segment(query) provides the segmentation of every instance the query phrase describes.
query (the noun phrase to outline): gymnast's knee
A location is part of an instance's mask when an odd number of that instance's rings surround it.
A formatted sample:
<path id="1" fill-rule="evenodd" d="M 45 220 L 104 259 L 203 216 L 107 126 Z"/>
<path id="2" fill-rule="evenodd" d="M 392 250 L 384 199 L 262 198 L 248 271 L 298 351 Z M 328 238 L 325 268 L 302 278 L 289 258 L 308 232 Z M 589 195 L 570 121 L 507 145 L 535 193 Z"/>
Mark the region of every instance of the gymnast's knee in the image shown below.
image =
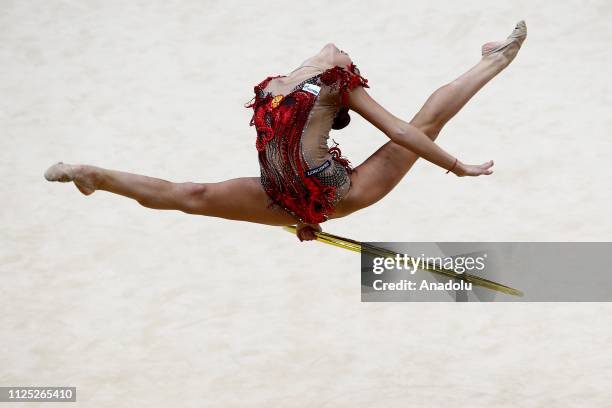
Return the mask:
<path id="1" fill-rule="evenodd" d="M 176 208 L 179 210 L 188 214 L 194 214 L 205 215 L 208 207 L 209 199 L 210 185 L 207 183 L 201 183 L 185 182 L 183 183 L 176 183 L 175 188 Z"/>

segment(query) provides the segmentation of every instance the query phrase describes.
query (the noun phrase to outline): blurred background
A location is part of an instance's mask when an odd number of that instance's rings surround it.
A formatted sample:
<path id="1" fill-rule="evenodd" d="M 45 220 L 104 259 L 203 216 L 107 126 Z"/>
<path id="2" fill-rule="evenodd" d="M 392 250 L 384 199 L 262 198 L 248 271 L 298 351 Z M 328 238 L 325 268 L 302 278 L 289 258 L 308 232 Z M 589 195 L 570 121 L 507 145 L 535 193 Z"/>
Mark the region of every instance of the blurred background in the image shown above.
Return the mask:
<path id="1" fill-rule="evenodd" d="M 325 231 L 363 241 L 609 241 L 612 222 L 609 216 L 611 139 L 610 90 L 612 4 L 604 1 L 445 1 L 233 2 L 211 1 L 72 1 L 0 0 L 0 196 L 2 200 L 0 246 L 1 294 L 0 385 L 77 386 L 77 405 L 101 407 L 165 406 L 284 407 L 457 406 L 483 407 L 604 406 L 612 396 L 605 380 L 612 373 L 610 304 L 534 303 L 530 304 L 360 303 L 359 255 L 314 242 L 301 242 L 279 228 L 147 209 L 128 199 L 101 191 L 85 198 L 71 184 L 47 184 L 42 174 L 53 162 L 84 163 L 178 181 L 215 181 L 259 174 L 250 110 L 242 106 L 253 97 L 253 86 L 269 75 L 287 74 L 330 41 L 349 53 L 371 86 L 368 93 L 395 115 L 409 121 L 432 92 L 478 63 L 482 43 L 505 39 L 519 19 L 526 19 L 529 35 L 514 63 L 491 82 L 443 129 L 437 143 L 466 162 L 497 161 L 493 177 L 457 178 L 422 160 L 383 201 L 346 218 L 322 224 Z M 330 135 L 356 166 L 388 139 L 355 113 L 351 125 Z"/>

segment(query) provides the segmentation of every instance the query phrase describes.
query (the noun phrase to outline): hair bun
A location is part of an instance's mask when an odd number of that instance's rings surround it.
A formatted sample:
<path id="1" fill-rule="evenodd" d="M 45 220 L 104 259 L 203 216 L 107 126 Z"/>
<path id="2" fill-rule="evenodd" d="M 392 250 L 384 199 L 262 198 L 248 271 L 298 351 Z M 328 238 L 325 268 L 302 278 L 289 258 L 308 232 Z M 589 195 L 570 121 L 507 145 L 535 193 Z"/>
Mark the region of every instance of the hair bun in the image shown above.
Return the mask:
<path id="1" fill-rule="evenodd" d="M 347 126 L 350 122 L 351 119 L 349 113 L 349 108 L 345 107 L 342 107 L 335 117 L 333 122 L 332 125 L 332 129 L 338 130 L 343 128 Z"/>

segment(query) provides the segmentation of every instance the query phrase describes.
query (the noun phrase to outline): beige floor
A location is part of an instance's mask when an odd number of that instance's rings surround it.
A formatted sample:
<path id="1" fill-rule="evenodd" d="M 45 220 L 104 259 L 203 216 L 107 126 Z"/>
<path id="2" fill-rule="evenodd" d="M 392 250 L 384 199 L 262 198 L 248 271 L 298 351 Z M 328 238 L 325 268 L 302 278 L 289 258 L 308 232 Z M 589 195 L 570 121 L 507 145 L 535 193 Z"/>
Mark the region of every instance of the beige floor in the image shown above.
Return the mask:
<path id="1" fill-rule="evenodd" d="M 349 52 L 371 84 L 370 94 L 395 114 L 409 120 L 431 92 L 477 62 L 481 43 L 506 37 L 518 19 L 526 19 L 530 35 L 516 61 L 476 97 L 445 129 L 439 144 L 468 163 L 496 159 L 496 173 L 489 178 L 458 179 L 423 161 L 384 201 L 349 218 L 328 223 L 325 230 L 367 241 L 609 241 L 610 237 L 611 90 L 609 77 L 612 6 L 607 1 L 316 2 L 298 7 L 298 2 L 142 1 L 0 1 L 1 247 L 0 385 L 72 385 L 78 387 L 79 407 L 442 407 L 596 407 L 611 406 L 612 333 L 609 304 L 360 304 L 359 257 L 318 243 L 303 243 L 277 228 L 143 209 L 134 202 L 102 192 L 86 199 L 71 186 L 45 183 L 41 174 L 53 161 L 84 162 L 181 181 L 213 181 L 259 173 L 249 112 L 242 105 L 252 97 L 252 87 L 268 74 L 286 74 L 330 40 Z M 385 141 L 385 136 L 356 116 L 351 127 L 332 136 L 357 164 Z"/>

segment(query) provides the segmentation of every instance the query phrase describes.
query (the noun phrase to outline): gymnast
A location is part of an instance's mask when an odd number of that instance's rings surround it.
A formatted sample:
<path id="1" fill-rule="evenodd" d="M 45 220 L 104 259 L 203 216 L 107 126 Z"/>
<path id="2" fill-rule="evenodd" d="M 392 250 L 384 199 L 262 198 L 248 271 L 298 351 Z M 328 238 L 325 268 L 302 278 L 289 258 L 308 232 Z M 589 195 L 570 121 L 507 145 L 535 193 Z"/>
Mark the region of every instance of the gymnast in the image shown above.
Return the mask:
<path id="1" fill-rule="evenodd" d="M 488 82 L 508 66 L 517 54 L 527 35 L 526 22 L 519 21 L 507 40 L 482 44 L 480 61 L 453 81 L 436 90 L 410 122 L 398 118 L 376 102 L 366 90 L 370 86 L 348 54 L 330 43 L 287 75 L 269 76 L 254 87 L 254 96 L 244 107 L 254 110 L 250 123 L 256 130 L 255 144 L 260 166 L 260 177 L 242 177 L 214 183 L 175 182 L 88 165 L 55 163 L 44 174 L 48 181 L 73 182 L 80 192 L 86 195 L 102 190 L 128 197 L 149 208 L 182 211 L 186 213 L 279 226 L 297 225 L 296 233 L 300 240 L 313 240 L 323 221 L 345 216 L 376 203 L 394 188 L 420 157 L 460 177 L 492 174 L 493 160 L 477 165 L 464 163 L 438 146 L 434 141 L 445 124 Z M 350 123 L 350 110 L 358 113 L 390 139 L 361 164 L 353 168 L 336 145 L 329 147 L 328 142 L 331 129 L 342 129 Z"/>

